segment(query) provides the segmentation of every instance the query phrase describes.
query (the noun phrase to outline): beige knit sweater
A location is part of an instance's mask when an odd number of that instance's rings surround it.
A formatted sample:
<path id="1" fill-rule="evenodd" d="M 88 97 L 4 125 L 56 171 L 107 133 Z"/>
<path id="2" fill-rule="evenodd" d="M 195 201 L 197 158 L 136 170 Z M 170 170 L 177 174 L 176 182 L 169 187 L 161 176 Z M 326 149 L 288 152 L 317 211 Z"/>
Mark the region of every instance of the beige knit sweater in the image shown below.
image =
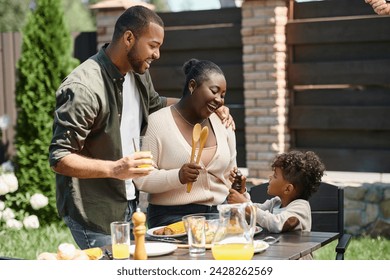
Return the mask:
<path id="1" fill-rule="evenodd" d="M 231 183 L 228 178 L 231 169 L 236 166 L 236 143 L 235 134 L 231 127 L 227 128 L 221 122 L 218 116 L 213 113 L 209 118 L 216 136 L 217 144 L 217 148 L 213 157 L 207 166 L 200 162 L 205 170 L 200 170 L 200 174 L 197 181 L 193 183 L 192 189 L 190 193 L 186 193 L 186 184 L 180 184 L 178 173 L 183 164 L 188 163 L 191 155 L 191 147 L 182 135 L 173 118 L 170 107 L 166 107 L 154 113 L 149 116 L 149 124 L 146 134 L 152 138 L 150 143 L 153 159 L 158 167 L 147 176 L 140 178 L 134 179 L 134 183 L 139 190 L 149 193 L 148 197 L 148 201 L 153 204 L 160 205 L 181 205 L 193 203 L 207 205 L 217 205 L 223 203 L 228 195 Z"/>

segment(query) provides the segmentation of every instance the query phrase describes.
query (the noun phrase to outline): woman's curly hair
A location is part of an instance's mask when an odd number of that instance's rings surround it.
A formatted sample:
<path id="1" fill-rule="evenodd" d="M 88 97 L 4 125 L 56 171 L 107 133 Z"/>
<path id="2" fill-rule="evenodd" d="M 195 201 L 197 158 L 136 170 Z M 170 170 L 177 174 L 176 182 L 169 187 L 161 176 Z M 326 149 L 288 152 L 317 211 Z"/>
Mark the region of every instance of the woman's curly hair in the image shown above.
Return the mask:
<path id="1" fill-rule="evenodd" d="M 277 167 L 281 169 L 284 179 L 292 184 L 297 189 L 299 194 L 297 198 L 308 200 L 314 192 L 316 192 L 321 182 L 321 179 L 323 175 L 325 170 L 325 166 L 320 159 L 314 152 L 310 151 L 305 152 L 297 151 L 290 151 L 290 152 L 281 154 L 276 156 L 272 165 L 273 170 Z"/>

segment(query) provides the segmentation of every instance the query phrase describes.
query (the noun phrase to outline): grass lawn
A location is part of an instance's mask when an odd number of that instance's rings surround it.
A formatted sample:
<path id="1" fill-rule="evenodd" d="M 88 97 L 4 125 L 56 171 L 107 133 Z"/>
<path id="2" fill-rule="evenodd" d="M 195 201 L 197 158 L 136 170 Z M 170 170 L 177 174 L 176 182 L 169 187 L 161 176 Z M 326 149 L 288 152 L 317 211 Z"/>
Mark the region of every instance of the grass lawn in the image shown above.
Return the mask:
<path id="1" fill-rule="evenodd" d="M 59 244 L 64 243 L 71 243 L 76 246 L 69 230 L 65 226 L 61 227 L 57 225 L 53 224 L 48 226 L 42 226 L 38 229 L 34 230 L 28 230 L 24 229 L 20 230 L 16 230 L 0 229 L 0 256 L 35 260 L 39 254 L 43 252 L 56 252 Z"/>
<path id="2" fill-rule="evenodd" d="M 367 237 L 353 237 L 349 245 L 345 254 L 345 260 L 390 260 L 390 240 L 382 237 L 375 238 Z M 314 258 L 317 260 L 334 260 L 336 255 L 335 248 L 337 244 L 337 241 L 333 241 L 333 242 L 322 248 L 314 252 Z"/>
<path id="3" fill-rule="evenodd" d="M 0 230 L 0 256 L 34 260 L 41 252 L 56 252 L 59 244 L 66 242 L 75 244 L 69 230 L 65 226 L 61 227 L 57 225 L 52 225 L 48 226 L 44 226 L 37 230 L 27 230 L 23 229 L 18 231 L 3 229 Z M 390 260 L 390 240 L 379 237 L 377 238 L 363 237 L 352 239 L 345 256 L 345 260 Z M 335 260 L 335 249 L 337 242 L 335 241 L 328 245 L 314 252 L 314 258 L 317 260 Z"/>

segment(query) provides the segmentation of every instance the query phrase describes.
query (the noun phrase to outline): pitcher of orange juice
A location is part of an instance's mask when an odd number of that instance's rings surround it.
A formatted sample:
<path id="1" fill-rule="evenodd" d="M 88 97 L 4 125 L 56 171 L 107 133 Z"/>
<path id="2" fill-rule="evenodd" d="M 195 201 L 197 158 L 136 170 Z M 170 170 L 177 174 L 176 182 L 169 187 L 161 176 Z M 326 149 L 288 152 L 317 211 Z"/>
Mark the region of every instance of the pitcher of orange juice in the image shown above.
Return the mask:
<path id="1" fill-rule="evenodd" d="M 253 238 L 256 226 L 256 212 L 254 206 L 249 202 L 245 203 L 233 204 L 226 204 L 218 205 L 219 215 L 219 224 L 212 243 L 212 254 L 215 260 L 248 260 L 252 259 L 254 252 Z"/>

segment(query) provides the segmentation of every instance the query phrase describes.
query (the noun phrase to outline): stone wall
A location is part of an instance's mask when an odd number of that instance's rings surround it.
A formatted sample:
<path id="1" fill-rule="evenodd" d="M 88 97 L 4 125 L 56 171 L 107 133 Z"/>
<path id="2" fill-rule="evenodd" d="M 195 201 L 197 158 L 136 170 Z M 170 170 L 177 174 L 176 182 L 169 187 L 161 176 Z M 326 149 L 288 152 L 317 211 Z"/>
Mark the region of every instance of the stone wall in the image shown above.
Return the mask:
<path id="1" fill-rule="evenodd" d="M 344 186 L 344 220 L 345 230 L 353 235 L 367 235 L 376 236 L 381 235 L 390 238 L 390 183 L 373 183 L 351 184 L 345 183 Z"/>

